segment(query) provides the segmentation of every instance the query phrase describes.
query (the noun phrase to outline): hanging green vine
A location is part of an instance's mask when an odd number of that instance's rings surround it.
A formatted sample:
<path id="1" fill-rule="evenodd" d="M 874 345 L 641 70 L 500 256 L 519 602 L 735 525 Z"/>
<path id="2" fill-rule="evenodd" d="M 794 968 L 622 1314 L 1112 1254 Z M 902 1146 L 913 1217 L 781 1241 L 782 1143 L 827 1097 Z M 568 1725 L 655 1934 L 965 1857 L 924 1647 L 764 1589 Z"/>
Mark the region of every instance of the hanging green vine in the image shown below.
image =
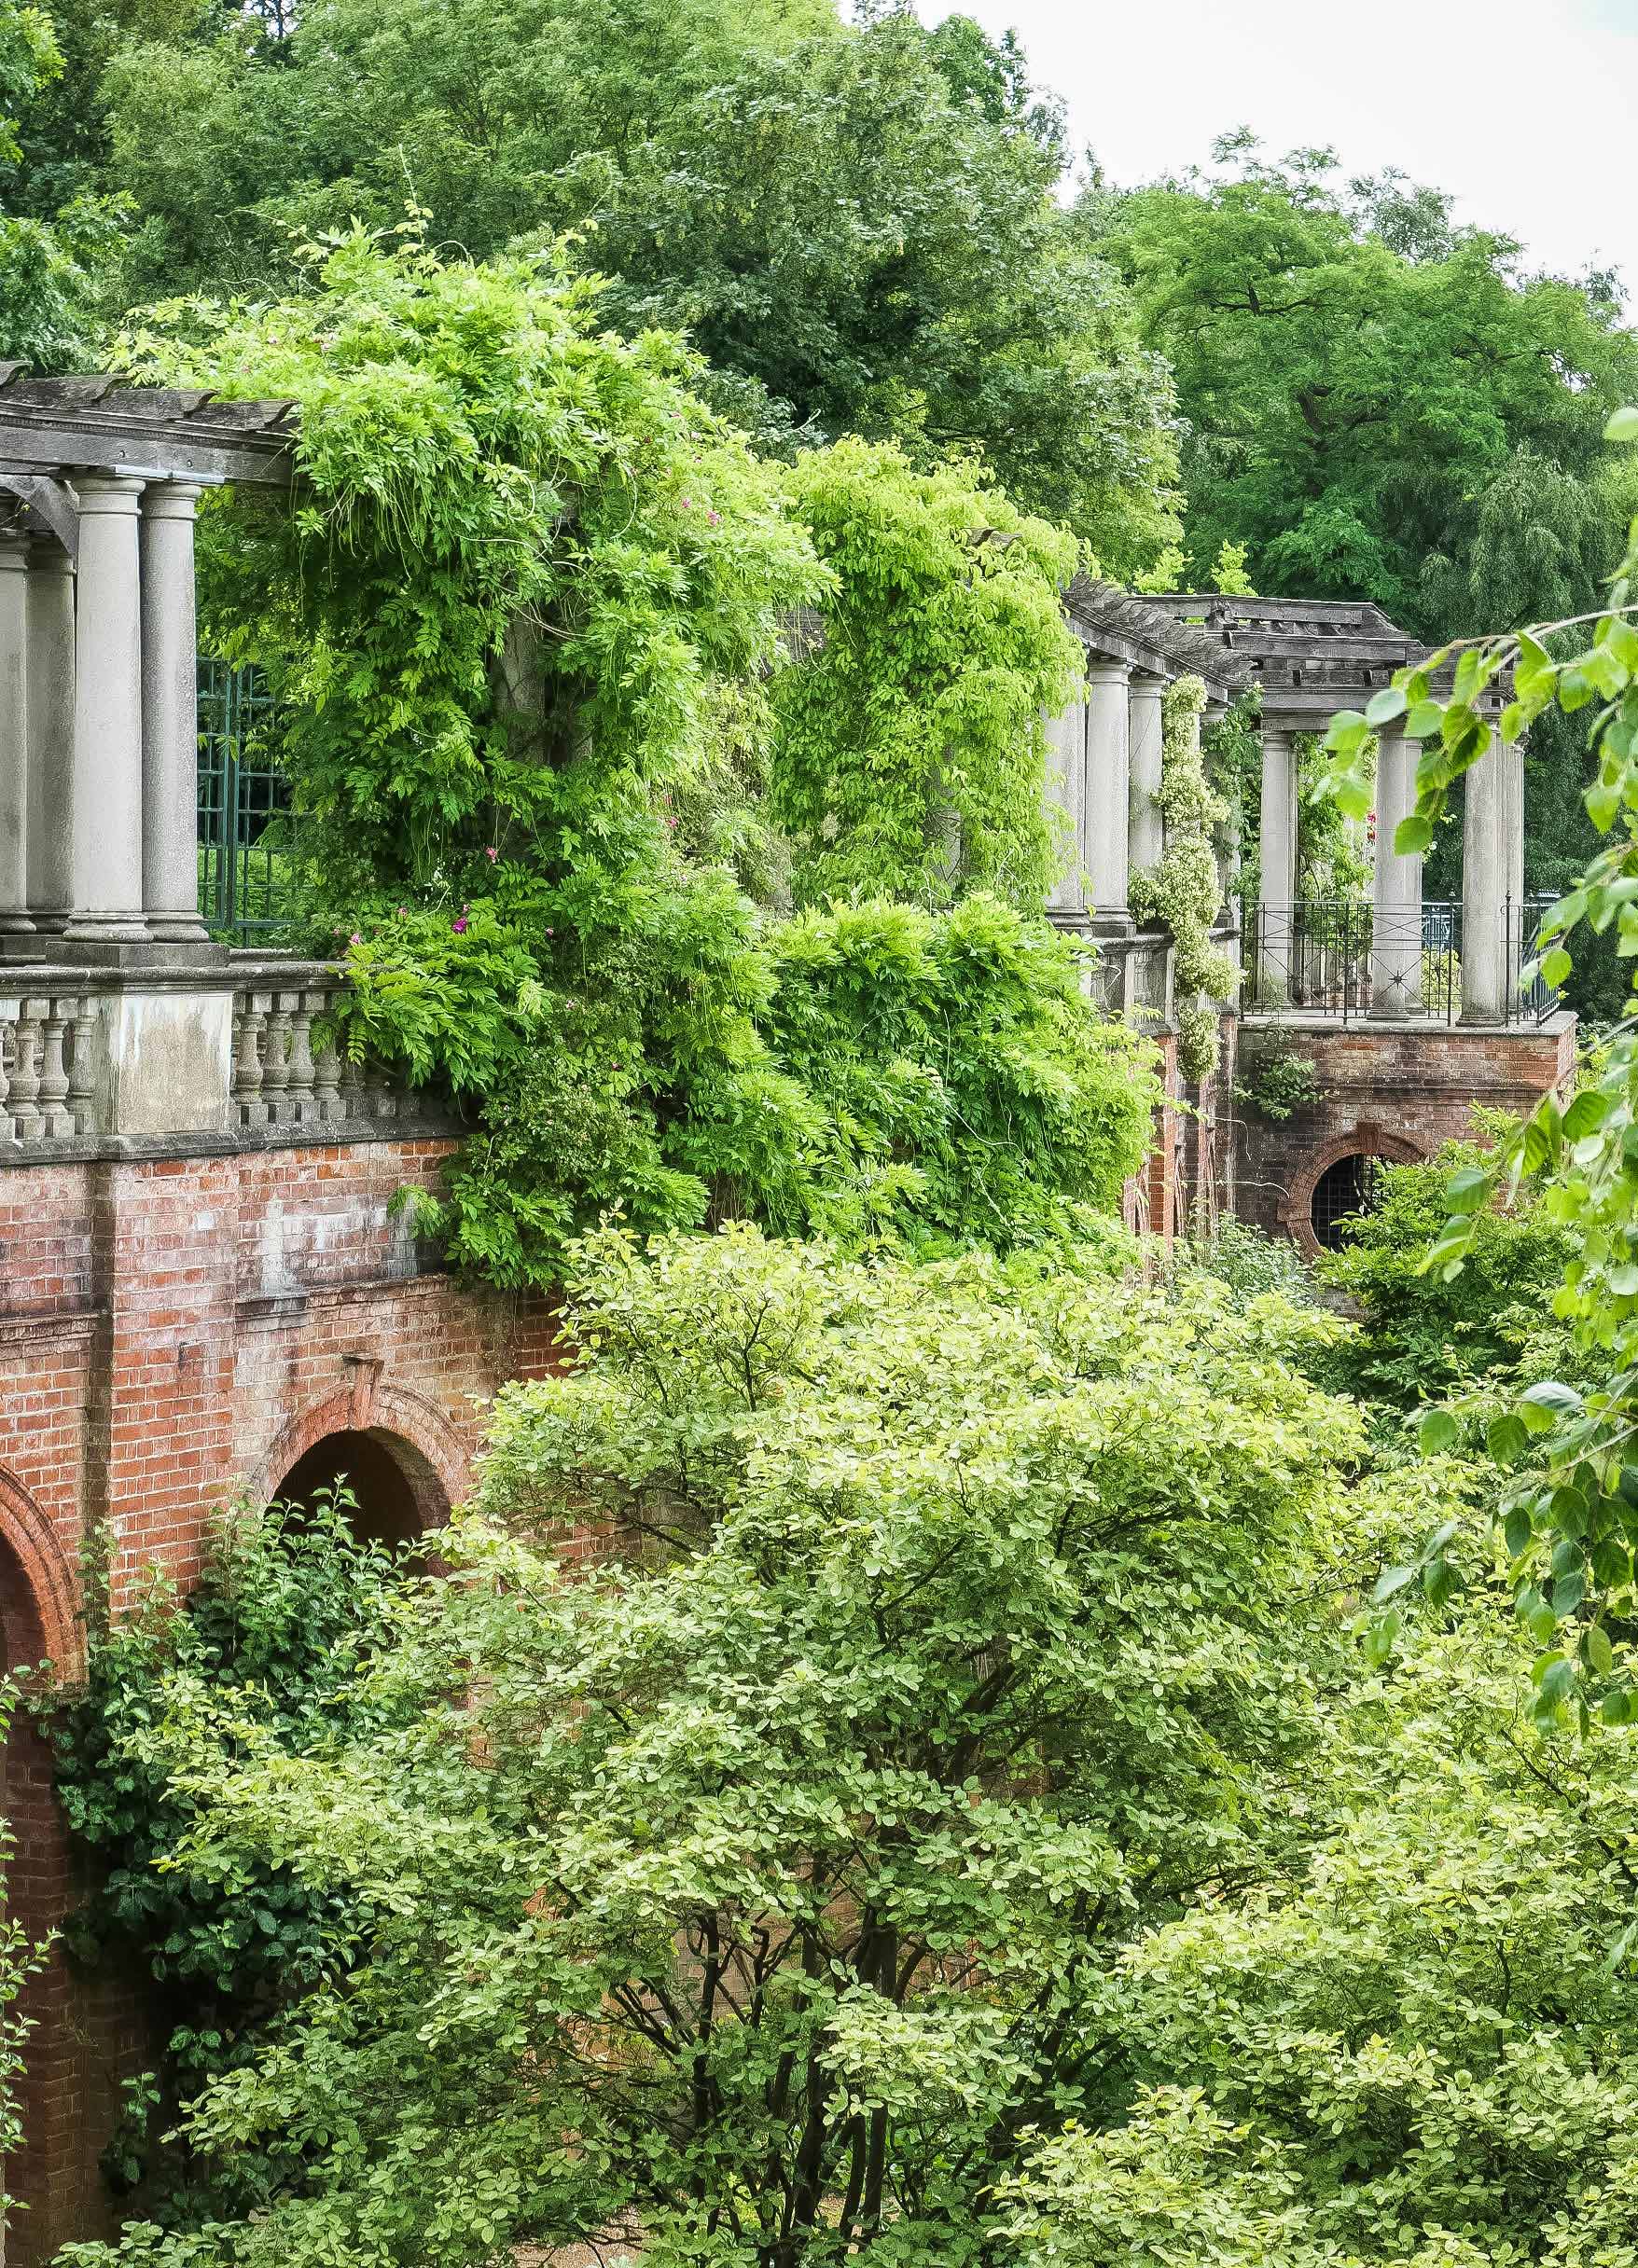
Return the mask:
<path id="1" fill-rule="evenodd" d="M 1180 1070 L 1196 1084 L 1213 1075 L 1218 1058 L 1217 1002 L 1228 997 L 1238 978 L 1231 957 L 1213 941 L 1212 931 L 1222 899 L 1214 832 L 1228 816 L 1228 807 L 1209 783 L 1200 744 L 1199 721 L 1207 696 L 1202 681 L 1187 675 L 1169 685 L 1163 698 L 1162 781 L 1159 800 L 1165 824 L 1165 850 L 1159 865 L 1133 873 L 1130 889 L 1131 908 L 1140 920 L 1160 920 L 1172 931 L 1174 946 Z"/>
<path id="2" fill-rule="evenodd" d="M 788 469 L 764 461 L 693 392 L 701 368 L 674 338 L 620 339 L 601 327 L 595 287 L 522 257 L 477 266 L 435 256 L 413 234 L 394 244 L 355 230 L 315 250 L 309 288 L 281 303 L 161 309 L 125 353 L 140 377 L 299 405 L 297 505 L 230 496 L 201 526 L 201 587 L 215 650 L 262 666 L 279 694 L 322 951 L 349 956 L 346 1041 L 456 1101 L 470 1137 L 423 1225 L 458 1264 L 506 1286 L 554 1283 L 567 1241 L 613 1210 L 645 1233 L 746 1213 L 779 1230 L 915 1248 L 1040 1241 L 1114 1208 L 1143 1155 L 1152 1055 L 1086 1003 L 1074 949 L 1029 910 L 1042 877 L 1040 712 L 1062 704 L 1076 660 L 1058 606 L 1072 547 L 965 469 L 915 475 L 894 450 L 845 444 Z M 946 808 L 960 826 L 961 869 L 935 894 L 930 861 Z M 783 923 L 787 891 L 856 901 Z M 828 633 L 815 660 L 791 630 L 819 611 Z"/>

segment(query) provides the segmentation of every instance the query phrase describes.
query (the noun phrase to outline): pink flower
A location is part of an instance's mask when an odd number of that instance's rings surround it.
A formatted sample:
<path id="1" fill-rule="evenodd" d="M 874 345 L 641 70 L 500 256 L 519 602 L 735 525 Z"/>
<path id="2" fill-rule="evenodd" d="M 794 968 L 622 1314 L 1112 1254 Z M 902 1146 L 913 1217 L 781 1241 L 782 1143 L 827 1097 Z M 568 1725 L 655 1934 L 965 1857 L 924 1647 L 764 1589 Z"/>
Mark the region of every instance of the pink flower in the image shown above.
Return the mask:
<path id="1" fill-rule="evenodd" d="M 686 510 L 691 508 L 691 499 L 684 495 L 680 500 L 681 507 Z"/>
<path id="2" fill-rule="evenodd" d="M 714 509 L 709 511 L 707 516 L 710 524 L 715 525 L 719 524 L 721 515 Z"/>
<path id="3" fill-rule="evenodd" d="M 451 925 L 452 932 L 457 934 L 463 934 L 467 931 L 468 923 L 465 917 L 462 916 L 455 919 Z"/>
<path id="4" fill-rule="evenodd" d="M 555 934 L 554 929 L 548 925 L 545 931 L 545 935 L 551 936 Z"/>
<path id="5" fill-rule="evenodd" d="M 488 859 L 493 863 L 498 860 L 498 849 L 493 846 L 488 846 L 485 853 Z"/>
<path id="6" fill-rule="evenodd" d="M 360 946 L 364 941 L 362 933 L 355 931 L 351 935 L 350 942 L 351 946 Z"/>
<path id="7" fill-rule="evenodd" d="M 401 918 L 407 914 L 407 907 L 401 904 L 396 909 L 397 915 Z"/>
<path id="8" fill-rule="evenodd" d="M 669 830 L 674 830 L 678 823 L 677 819 L 673 816 L 667 816 L 665 823 Z"/>

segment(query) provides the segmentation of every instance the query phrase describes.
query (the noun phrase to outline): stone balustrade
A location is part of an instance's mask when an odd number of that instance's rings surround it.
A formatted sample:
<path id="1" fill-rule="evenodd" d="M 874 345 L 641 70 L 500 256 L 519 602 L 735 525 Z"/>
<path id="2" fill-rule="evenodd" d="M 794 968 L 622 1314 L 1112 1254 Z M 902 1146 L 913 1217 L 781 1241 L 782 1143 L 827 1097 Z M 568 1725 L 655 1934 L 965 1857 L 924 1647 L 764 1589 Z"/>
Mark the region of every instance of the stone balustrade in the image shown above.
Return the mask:
<path id="1" fill-rule="evenodd" d="M 410 1097 L 400 1094 L 382 1067 L 360 1063 L 338 1050 L 333 1010 L 345 981 L 336 971 L 292 971 L 293 982 L 253 984 L 234 995 L 232 1098 L 236 1126 L 250 1131 L 281 1127 L 337 1127 L 390 1124 L 411 1112 Z"/>
<path id="2" fill-rule="evenodd" d="M 379 1063 L 355 1061 L 338 1045 L 336 1005 L 347 979 L 330 965 L 243 953 L 212 984 L 188 972 L 167 987 L 154 977 L 51 965 L 0 965 L 0 1163 L 37 1162 L 42 1156 L 153 1155 L 319 1141 L 386 1140 L 408 1131 L 452 1131 L 447 1113 Z"/>
<path id="3" fill-rule="evenodd" d="M 32 1153 L 93 1131 L 95 1109 L 90 1085 L 90 1001 L 82 990 L 28 990 L 0 996 L 0 1149 Z"/>

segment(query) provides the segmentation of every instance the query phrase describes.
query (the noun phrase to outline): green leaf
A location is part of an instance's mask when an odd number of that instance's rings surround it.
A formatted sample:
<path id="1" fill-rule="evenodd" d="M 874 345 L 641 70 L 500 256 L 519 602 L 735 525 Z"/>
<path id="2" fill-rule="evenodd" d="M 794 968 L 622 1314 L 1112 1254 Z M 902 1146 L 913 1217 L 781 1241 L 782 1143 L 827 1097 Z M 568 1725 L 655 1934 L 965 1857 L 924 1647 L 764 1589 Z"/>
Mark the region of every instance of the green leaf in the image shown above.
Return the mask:
<path id="1" fill-rule="evenodd" d="M 1460 1438 L 1460 1429 L 1454 1418 L 1448 1409 L 1436 1407 L 1423 1410 L 1417 1419 L 1417 1429 L 1420 1446 L 1424 1454 L 1437 1454 L 1451 1448 Z"/>
<path id="2" fill-rule="evenodd" d="M 1561 1656 L 1548 1662 L 1542 1670 L 1540 1678 L 1540 1692 L 1543 1704 L 1555 1708 L 1567 1699 L 1575 1685 L 1576 1674 L 1574 1664 Z"/>
<path id="3" fill-rule="evenodd" d="M 1514 1465 L 1522 1459 L 1528 1449 L 1528 1435 L 1523 1422 L 1514 1413 L 1505 1413 L 1492 1420 L 1487 1430 L 1487 1446 L 1492 1459 L 1503 1467 Z"/>
<path id="4" fill-rule="evenodd" d="M 1323 744 L 1327 751 L 1341 756 L 1351 756 L 1357 753 L 1368 736 L 1369 727 L 1364 712 L 1344 709 L 1333 716 Z"/>
<path id="5" fill-rule="evenodd" d="M 1573 971 L 1573 960 L 1569 952 L 1561 947 L 1556 947 L 1544 955 L 1540 966 L 1541 980 L 1550 989 L 1556 989 L 1563 984 Z"/>
<path id="6" fill-rule="evenodd" d="M 1372 1604 L 1383 1605 L 1415 1581 L 1418 1571 L 1416 1568 L 1409 1566 L 1397 1566 L 1384 1571 L 1378 1581 L 1372 1592 Z"/>
<path id="7" fill-rule="evenodd" d="M 1373 793 L 1371 782 L 1350 771 L 1336 777 L 1333 790 L 1335 800 L 1343 816 L 1356 820 L 1367 819 L 1372 808 Z"/>
<path id="8" fill-rule="evenodd" d="M 1613 412 L 1605 425 L 1603 437 L 1608 441 L 1626 444 L 1638 442 L 1638 407 L 1624 406 Z"/>
<path id="9" fill-rule="evenodd" d="M 1609 1676 L 1614 1668 L 1613 1648 L 1607 1633 L 1601 1624 L 1589 1625 L 1584 1635 L 1582 1643 L 1584 1654 L 1589 1667 L 1599 1676 Z"/>
<path id="10" fill-rule="evenodd" d="M 1516 1506 L 1508 1513 L 1504 1530 L 1504 1537 L 1510 1557 L 1517 1559 L 1528 1547 L 1534 1532 L 1533 1524 L 1527 1507 Z"/>
<path id="11" fill-rule="evenodd" d="M 1380 727 L 1407 713 L 1409 706 L 1407 696 L 1403 687 L 1392 685 L 1377 690 L 1368 700 L 1364 713 L 1366 721 L 1372 727 Z"/>
<path id="12" fill-rule="evenodd" d="M 1465 1214 L 1476 1212 L 1485 1202 L 1490 1189 L 1490 1175 L 1484 1168 L 1467 1167 L 1456 1171 L 1446 1183 L 1445 1199 L 1453 1213 Z"/>
<path id="13" fill-rule="evenodd" d="M 1610 1098 L 1593 1088 L 1583 1088 L 1574 1097 L 1563 1114 L 1562 1127 L 1564 1139 L 1574 1144 L 1602 1127 L 1612 1113 L 1614 1105 Z"/>
<path id="14" fill-rule="evenodd" d="M 1424 852 L 1432 847 L 1435 832 L 1433 821 L 1419 814 L 1412 813 L 1398 823 L 1394 837 L 1394 850 L 1398 855 L 1413 855 Z"/>

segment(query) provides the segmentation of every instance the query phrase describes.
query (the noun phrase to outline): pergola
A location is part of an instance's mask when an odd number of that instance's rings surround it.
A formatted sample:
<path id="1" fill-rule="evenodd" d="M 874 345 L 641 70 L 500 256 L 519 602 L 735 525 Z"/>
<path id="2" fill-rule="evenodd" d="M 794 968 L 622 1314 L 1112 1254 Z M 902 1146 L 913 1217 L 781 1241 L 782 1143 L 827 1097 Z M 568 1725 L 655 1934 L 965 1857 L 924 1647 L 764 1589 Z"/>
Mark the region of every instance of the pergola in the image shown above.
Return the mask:
<path id="1" fill-rule="evenodd" d="M 1388 685 L 1397 670 L 1424 661 L 1428 652 L 1368 602 L 1169 594 L 1145 602 L 1189 626 L 1239 665 L 1262 694 L 1260 846 L 1263 944 L 1277 958 L 1297 909 L 1297 767 L 1293 742 L 1299 732 L 1323 731 L 1339 708 L 1364 709 L 1373 692 Z M 1506 747 L 1493 725 L 1492 753 L 1466 774 L 1463 873 L 1462 1019 L 1486 1024 L 1506 1019 L 1510 972 L 1509 922 L 1521 923 L 1524 890 L 1522 746 Z M 1374 864 L 1373 1010 L 1387 1016 L 1414 1011 L 1418 1004 L 1423 892 L 1422 858 L 1395 852 L 1395 830 L 1415 805 L 1416 746 L 1387 729 L 1379 736 Z"/>
<path id="2" fill-rule="evenodd" d="M 195 774 L 197 758 L 194 513 L 202 491 L 228 481 L 288 486 L 294 437 L 287 402 L 221 402 L 203 392 L 130 387 L 102 377 L 35 380 L 0 364 L 0 959 L 134 968 L 218 960 L 198 915 Z"/>
<path id="3" fill-rule="evenodd" d="M 1167 613 L 1162 606 L 1082 574 L 1070 585 L 1065 601 L 1067 618 L 1087 657 L 1087 698 L 1049 723 L 1048 799 L 1062 815 L 1071 859 L 1048 900 L 1048 912 L 1062 924 L 1087 920 L 1105 934 L 1131 928 L 1127 905 L 1130 872 L 1158 864 L 1163 850 L 1161 816 L 1162 697 L 1167 684 L 1187 674 L 1199 675 L 1205 685 L 1208 707 L 1222 711 L 1251 679 L 1248 666 L 1215 638 Z"/>

